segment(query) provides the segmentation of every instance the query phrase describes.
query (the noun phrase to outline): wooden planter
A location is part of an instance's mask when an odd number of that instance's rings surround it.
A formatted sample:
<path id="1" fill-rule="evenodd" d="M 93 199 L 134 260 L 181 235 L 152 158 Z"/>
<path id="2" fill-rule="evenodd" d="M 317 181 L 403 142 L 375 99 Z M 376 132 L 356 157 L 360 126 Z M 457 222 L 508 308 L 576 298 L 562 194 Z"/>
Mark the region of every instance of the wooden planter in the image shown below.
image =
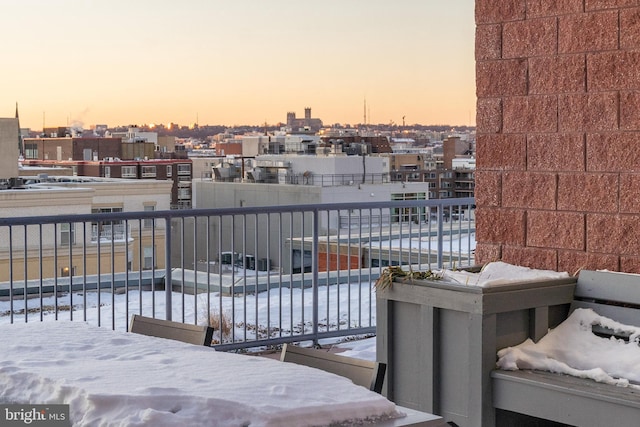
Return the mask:
<path id="1" fill-rule="evenodd" d="M 383 393 L 399 405 L 440 415 L 462 427 L 495 426 L 495 412 L 493 408 L 490 373 L 495 367 L 497 350 L 520 343 L 529 337 L 536 340 L 565 319 L 573 296 L 576 278 L 567 278 L 517 283 L 486 288 L 462 285 L 441 280 L 401 280 L 394 282 L 391 288 L 377 292 L 377 361 L 387 363 L 387 376 Z"/>

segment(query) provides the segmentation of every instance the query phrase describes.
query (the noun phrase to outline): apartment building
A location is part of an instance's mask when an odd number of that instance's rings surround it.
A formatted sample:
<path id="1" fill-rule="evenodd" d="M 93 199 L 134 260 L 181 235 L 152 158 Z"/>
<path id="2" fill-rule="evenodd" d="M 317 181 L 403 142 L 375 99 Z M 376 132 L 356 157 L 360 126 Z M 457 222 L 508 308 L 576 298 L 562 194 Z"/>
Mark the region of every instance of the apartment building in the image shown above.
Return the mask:
<path id="1" fill-rule="evenodd" d="M 191 194 L 192 164 L 186 156 L 173 156 L 168 152 L 158 149 L 155 138 L 150 137 L 148 132 L 141 135 L 131 130 L 122 137 L 106 137 L 24 138 L 25 151 L 23 165 L 37 167 L 54 167 L 71 168 L 74 176 L 152 180 L 166 180 L 172 183 L 170 194 L 172 208 L 188 208 L 192 207 Z"/>
<path id="2" fill-rule="evenodd" d="M 164 268 L 164 223 L 112 221 L 108 223 L 70 223 L 58 224 L 55 232 L 44 232 L 36 225 L 12 232 L 10 237 L 8 228 L 0 229 L 0 282 L 7 281 L 10 273 L 15 280 L 27 279 L 50 278 L 74 275 L 121 272 L 143 269 Z M 131 180 L 79 177 L 46 177 L 42 175 L 31 177 L 21 177 L 20 187 L 0 190 L 0 217 L 85 214 L 115 212 L 166 210 L 170 208 L 168 195 L 171 185 L 170 181 L 150 180 Z M 86 252 L 86 263 L 80 263 L 82 252 Z M 110 250 L 100 251 L 100 244 Z M 111 262 L 111 251 L 114 256 L 113 269 Z"/>
<path id="3" fill-rule="evenodd" d="M 389 154 L 391 168 L 390 177 L 391 181 L 412 182 L 423 182 L 428 186 L 428 199 L 434 199 L 474 197 L 475 191 L 475 150 L 472 142 L 463 141 L 458 137 L 449 137 L 443 143 L 442 150 L 429 149 L 422 152 L 400 153 Z"/>

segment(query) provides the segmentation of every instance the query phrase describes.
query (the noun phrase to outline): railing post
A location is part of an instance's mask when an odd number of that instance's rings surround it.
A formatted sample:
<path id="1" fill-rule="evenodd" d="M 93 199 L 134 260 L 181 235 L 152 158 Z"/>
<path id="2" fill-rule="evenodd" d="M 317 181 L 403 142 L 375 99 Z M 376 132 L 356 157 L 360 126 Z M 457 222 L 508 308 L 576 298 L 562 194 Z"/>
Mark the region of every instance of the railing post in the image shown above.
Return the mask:
<path id="1" fill-rule="evenodd" d="M 171 260 L 171 217 L 166 217 L 165 220 L 165 305 L 166 303 L 165 312 L 165 320 L 172 320 L 172 280 L 171 273 L 172 275 Z"/>
<path id="2" fill-rule="evenodd" d="M 438 224 L 437 247 L 437 265 L 438 269 L 443 269 L 443 237 L 444 225 L 443 227 L 444 212 L 443 203 L 439 203 L 437 213 L 438 211 Z"/>
<path id="3" fill-rule="evenodd" d="M 318 340 L 319 306 L 319 293 L 318 284 L 319 276 L 318 272 L 319 266 L 319 253 L 318 242 L 319 224 L 318 226 L 319 218 L 319 212 L 316 207 L 312 212 L 313 217 L 312 230 L 312 280 L 313 308 L 312 317 L 313 315 L 313 327 L 314 345 L 318 346 Z M 304 258 L 304 248 L 303 250 L 303 260 Z"/>

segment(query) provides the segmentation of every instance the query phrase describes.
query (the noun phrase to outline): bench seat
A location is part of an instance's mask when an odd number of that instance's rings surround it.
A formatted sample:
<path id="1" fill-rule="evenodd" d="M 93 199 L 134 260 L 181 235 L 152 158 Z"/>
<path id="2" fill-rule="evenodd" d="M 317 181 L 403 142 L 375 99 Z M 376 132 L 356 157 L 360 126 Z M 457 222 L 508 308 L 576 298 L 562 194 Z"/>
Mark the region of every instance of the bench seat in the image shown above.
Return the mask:
<path id="1" fill-rule="evenodd" d="M 501 409 L 576 426 L 629 426 L 640 425 L 640 390 L 630 387 L 619 387 L 594 381 L 551 372 L 523 370 L 513 371 L 496 370 L 492 372 L 493 388 L 493 404 L 496 409 Z"/>
<path id="2" fill-rule="evenodd" d="M 515 371 L 495 370 L 491 373 L 492 383 L 492 398 L 494 408 L 573 426 L 640 426 L 640 388 L 618 386 L 597 382 L 593 380 L 537 370 L 521 370 Z M 580 308 L 590 308 L 600 315 L 608 317 L 624 324 L 636 326 L 640 326 L 640 275 L 614 272 L 585 270 L 580 272 L 577 282 L 571 311 Z M 607 330 L 602 328 L 593 331 L 599 335 L 607 335 Z M 497 425 L 501 426 L 500 417 L 497 417 Z"/>

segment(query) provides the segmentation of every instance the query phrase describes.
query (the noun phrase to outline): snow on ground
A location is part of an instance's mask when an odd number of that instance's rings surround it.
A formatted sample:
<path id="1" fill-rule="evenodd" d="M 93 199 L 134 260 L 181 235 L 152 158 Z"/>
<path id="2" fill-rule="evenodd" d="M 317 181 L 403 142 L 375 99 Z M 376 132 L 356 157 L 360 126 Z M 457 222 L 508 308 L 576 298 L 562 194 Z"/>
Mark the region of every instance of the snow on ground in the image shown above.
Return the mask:
<path id="1" fill-rule="evenodd" d="M 172 320 L 183 321 L 183 307 L 185 323 L 206 324 L 209 311 L 216 315 L 222 313 L 226 320 L 233 320 L 235 339 L 242 341 L 255 339 L 257 335 L 261 337 L 297 334 L 310 331 L 313 309 L 312 289 L 275 288 L 258 294 L 232 297 L 216 293 L 192 295 L 184 295 L 176 292 L 172 292 Z M 57 304 L 61 309 L 58 314 L 58 320 L 85 320 L 84 306 L 86 309 L 86 321 L 91 324 L 110 327 L 113 323 L 116 330 L 126 330 L 131 315 L 135 313 L 150 316 L 154 315 L 155 305 L 155 317 L 165 318 L 166 299 L 164 290 L 152 292 L 131 290 L 125 294 L 113 294 L 109 292 L 95 292 L 64 294 L 58 298 Z M 318 287 L 319 300 L 318 305 L 320 330 L 344 328 L 348 325 L 375 326 L 375 294 L 371 283 L 331 285 Z M 23 299 L 13 301 L 14 322 L 32 322 L 40 322 L 40 298 L 27 299 L 27 311 L 25 315 Z M 42 315 L 44 321 L 56 320 L 54 310 L 56 301 L 53 296 L 48 296 L 41 301 L 45 309 Z M 10 323 L 11 319 L 8 314 L 11 307 L 10 301 L 0 301 L 0 325 Z"/>
<path id="2" fill-rule="evenodd" d="M 29 403 L 34 404 L 67 403 L 74 426 L 149 426 L 160 427 L 237 426 L 268 427 L 291 426 L 354 425 L 365 419 L 372 420 L 402 416 L 392 403 L 381 395 L 354 384 L 348 379 L 312 368 L 265 358 L 215 351 L 211 348 L 91 326 L 83 322 L 31 322 L 3 326 L 3 345 L 0 349 L 0 403 Z"/>
<path id="3" fill-rule="evenodd" d="M 48 342 L 64 339 L 55 335 L 73 326 L 68 322 L 39 322 L 40 314 L 32 308 L 41 303 L 39 299 L 29 300 L 28 324 L 24 325 L 24 314 L 14 316 L 15 325 L 3 325 L 3 342 L 12 343 L 0 359 L 5 361 L 0 368 L 2 382 L 0 397 L 8 387 L 22 397 L 37 382 L 20 363 L 32 361 L 46 365 L 62 363 L 55 383 L 41 385 L 35 389 L 28 399 L 35 402 L 37 396 L 64 395 L 71 399 L 87 399 L 86 393 L 94 393 L 91 405 L 79 407 L 97 417 L 108 420 L 120 406 L 106 404 L 110 401 L 107 387 L 104 393 L 75 389 L 69 392 L 60 382 L 70 374 L 79 381 L 93 377 L 92 364 L 74 360 L 74 349 L 89 349 L 97 357 L 114 358 L 109 371 L 116 372 L 128 363 L 120 355 L 104 352 L 108 343 L 126 342 L 131 336 L 123 333 L 127 324 L 127 297 L 130 314 L 140 312 L 150 315 L 154 295 L 157 316 L 164 317 L 165 292 L 140 292 L 136 290 L 119 296 L 101 292 L 99 302 L 96 293 L 74 294 L 72 305 L 69 295 L 62 296 L 57 304 L 77 306 L 81 310 L 73 312 L 74 320 L 83 320 L 81 308 L 86 297 L 87 321 L 95 326 L 99 311 L 102 324 L 111 326 L 112 319 L 121 338 L 99 338 L 104 345 L 93 348 L 96 344 L 95 334 L 75 334 L 72 339 L 66 338 L 67 349 L 63 353 L 47 354 Z M 539 369 L 590 378 L 612 384 L 627 385 L 631 382 L 640 382 L 640 328 L 620 324 L 588 310 L 576 310 L 572 316 L 536 344 L 529 340 L 517 346 L 501 350 L 497 366 L 503 369 Z M 201 397 L 191 400 L 174 393 L 173 386 L 155 384 L 152 380 L 144 384 L 132 384 L 131 389 L 141 392 L 139 398 L 147 402 L 147 408 L 122 425 L 142 425 L 142 420 L 153 420 L 154 425 L 171 425 L 182 416 L 203 417 L 222 416 L 222 419 L 248 420 L 245 402 L 266 406 L 258 408 L 272 420 L 284 413 L 308 422 L 307 414 L 279 410 L 269 414 L 271 399 L 280 396 L 296 398 L 305 394 L 290 384 L 276 386 L 273 378 L 263 380 L 268 392 L 258 386 L 246 392 L 249 399 L 239 396 L 237 402 L 229 403 L 226 399 L 242 393 L 232 387 L 220 405 L 216 398 Z M 312 289 L 274 290 L 242 299 L 211 294 L 211 302 L 225 311 L 233 306 L 237 313 L 234 321 L 242 320 L 251 323 L 266 324 L 268 314 L 272 323 L 281 316 L 283 320 L 277 325 L 284 331 L 304 328 L 311 314 Z M 375 326 L 375 296 L 369 283 L 320 287 L 320 318 L 331 327 L 363 321 Z M 489 264 L 479 273 L 445 271 L 445 280 L 472 286 L 497 286 L 517 282 L 568 277 L 567 273 L 531 269 L 498 262 Z M 232 369 L 223 369 L 216 363 L 206 364 L 206 370 L 220 383 L 234 384 L 241 377 L 258 377 L 273 370 L 271 366 L 253 364 L 244 360 Z M 173 320 L 182 320 L 182 306 L 187 320 L 202 323 L 206 314 L 206 295 L 189 296 L 173 293 Z M 340 353 L 345 356 L 375 360 L 375 338 L 335 344 L 347 351 Z M 173 356 L 163 356 L 165 346 L 174 345 L 167 341 L 162 350 L 148 345 L 131 356 L 131 360 L 150 358 L 168 369 L 175 369 Z M 180 364 L 191 368 L 184 380 L 194 382 L 194 390 L 210 387 L 212 382 L 202 375 L 202 363 L 181 358 Z M 593 323 L 632 333 L 629 342 L 597 337 L 590 331 Z M 1 301 L 0 306 L 0 324 L 9 323 L 9 301 Z M 388 402 L 376 402 L 374 413 L 388 413 Z M 46 332 L 44 340 L 35 339 L 27 329 Z M 70 320 L 71 311 L 61 311 L 57 317 L 61 320 Z M 236 327 L 236 335 L 250 337 L 251 331 Z M 168 401 L 175 402 L 171 415 L 163 410 Z M 23 301 L 13 301 L 14 310 L 24 309 Z M 219 373 L 232 375 L 228 381 L 219 381 Z M 44 304 L 53 306 L 55 300 L 51 297 L 44 299 Z M 43 315 L 44 320 L 54 320 L 54 315 L 50 312 Z M 255 375 L 246 369 L 259 365 Z M 360 303 L 368 309 L 363 313 L 359 311 Z M 15 384 L 5 384 L 7 375 Z M 115 318 L 111 317 L 112 304 L 115 309 Z M 99 330 L 111 333 L 108 327 Z M 19 373 L 17 377 L 10 375 L 14 371 Z M 147 339 L 136 335 L 135 340 Z M 259 390 L 260 396 L 250 394 Z"/>

